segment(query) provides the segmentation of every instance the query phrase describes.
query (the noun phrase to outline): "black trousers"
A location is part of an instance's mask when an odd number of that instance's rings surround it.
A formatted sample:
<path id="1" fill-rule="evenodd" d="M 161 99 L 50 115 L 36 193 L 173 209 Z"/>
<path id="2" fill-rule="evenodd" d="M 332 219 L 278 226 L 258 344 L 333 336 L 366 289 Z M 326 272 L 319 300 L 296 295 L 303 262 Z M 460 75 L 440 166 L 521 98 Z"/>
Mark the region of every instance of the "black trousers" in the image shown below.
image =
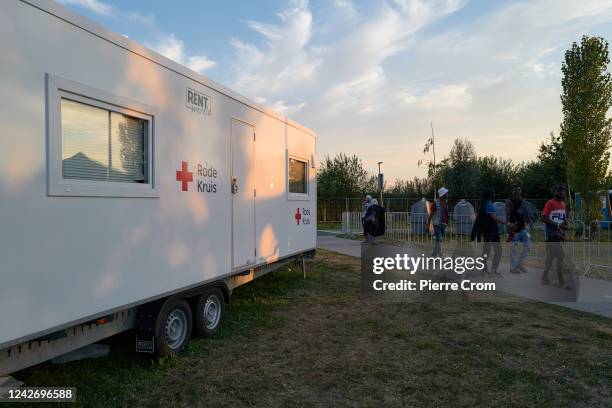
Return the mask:
<path id="1" fill-rule="evenodd" d="M 558 280 L 560 284 L 564 283 L 563 270 L 563 261 L 565 257 L 565 251 L 564 253 L 563 243 L 561 238 L 554 237 L 547 239 L 546 244 L 546 255 L 545 266 L 542 278 L 544 281 L 548 281 L 548 274 L 552 266 L 554 258 L 557 260 L 556 264 Z"/>

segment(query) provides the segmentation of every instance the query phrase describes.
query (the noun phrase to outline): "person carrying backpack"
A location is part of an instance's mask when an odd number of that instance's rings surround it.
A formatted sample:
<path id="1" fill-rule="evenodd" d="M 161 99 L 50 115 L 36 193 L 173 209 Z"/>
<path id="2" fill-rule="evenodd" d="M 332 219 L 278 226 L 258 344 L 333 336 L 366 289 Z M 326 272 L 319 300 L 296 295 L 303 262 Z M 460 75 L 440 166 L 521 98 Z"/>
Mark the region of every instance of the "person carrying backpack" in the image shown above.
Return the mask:
<path id="1" fill-rule="evenodd" d="M 522 196 L 522 191 L 520 186 L 514 185 L 512 188 L 511 200 L 513 205 L 513 210 L 519 212 L 523 218 L 526 225 L 528 225 L 530 229 L 534 228 L 535 223 L 539 217 L 537 208 L 530 202 L 525 200 Z"/>
<path id="2" fill-rule="evenodd" d="M 483 258 L 485 258 L 485 266 L 482 274 L 500 276 L 498 269 L 502 253 L 498 225 L 505 222 L 497 218 L 496 212 L 493 203 L 495 199 L 495 191 L 490 188 L 486 188 L 483 192 L 482 203 L 473 226 L 471 236 L 472 241 L 476 239 L 484 242 L 483 249 Z M 487 261 L 493 251 L 492 272 L 489 272 Z"/>
<path id="3" fill-rule="evenodd" d="M 364 228 L 367 238 L 366 242 L 371 243 L 375 243 L 375 237 L 384 235 L 386 226 L 385 225 L 385 215 L 386 211 L 383 207 L 379 205 L 377 199 L 372 199 L 370 204 L 367 209 L 365 213 L 364 220 Z"/>
<path id="4" fill-rule="evenodd" d="M 368 209 L 372 204 L 372 199 L 371 195 L 366 195 L 364 202 L 362 204 L 362 215 L 361 219 L 363 228 L 364 241 L 362 242 L 369 242 L 369 239 L 368 234 L 366 230 L 365 223 L 365 219 Z"/>

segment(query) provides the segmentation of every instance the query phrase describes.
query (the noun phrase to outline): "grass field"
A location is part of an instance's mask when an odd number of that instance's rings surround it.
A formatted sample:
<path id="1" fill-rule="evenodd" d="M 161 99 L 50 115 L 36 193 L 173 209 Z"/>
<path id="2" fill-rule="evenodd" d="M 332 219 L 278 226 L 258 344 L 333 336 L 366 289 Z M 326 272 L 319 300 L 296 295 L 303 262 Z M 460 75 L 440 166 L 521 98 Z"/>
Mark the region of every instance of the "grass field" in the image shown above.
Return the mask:
<path id="1" fill-rule="evenodd" d="M 342 223 L 340 222 L 324 222 L 318 221 L 317 224 L 317 229 L 324 230 L 341 230 L 342 228 Z"/>
<path id="2" fill-rule="evenodd" d="M 184 355 L 175 358 L 155 359 L 131 353 L 133 342 L 128 334 L 112 340 L 112 354 L 106 358 L 59 365 L 46 364 L 18 373 L 14 376 L 30 385 L 76 386 L 79 404 L 85 406 L 327 406 L 544 406 L 610 406 L 612 399 L 612 327 L 610 320 L 550 305 L 522 302 L 485 303 L 479 302 L 454 302 L 433 304 L 368 302 L 360 298 L 359 260 L 320 250 L 315 260 L 308 264 L 308 279 L 303 281 L 300 271 L 286 268 L 236 290 L 221 331 L 211 339 L 193 341 Z"/>

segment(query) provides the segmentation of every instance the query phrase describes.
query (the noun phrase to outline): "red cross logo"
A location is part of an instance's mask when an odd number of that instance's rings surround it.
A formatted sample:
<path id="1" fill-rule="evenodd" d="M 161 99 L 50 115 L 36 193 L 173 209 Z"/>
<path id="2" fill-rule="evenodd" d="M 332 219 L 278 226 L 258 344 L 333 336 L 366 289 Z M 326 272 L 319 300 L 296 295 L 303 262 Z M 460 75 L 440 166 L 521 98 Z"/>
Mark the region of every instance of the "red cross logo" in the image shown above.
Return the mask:
<path id="1" fill-rule="evenodd" d="M 193 173 L 188 171 L 188 163 L 183 161 L 182 164 L 182 170 L 178 171 L 176 171 L 176 181 L 180 181 L 182 184 L 182 191 L 188 191 L 188 184 L 189 182 L 193 182 Z"/>
<path id="2" fill-rule="evenodd" d="M 296 214 L 294 216 L 295 220 L 296 220 L 298 226 L 300 223 L 300 221 L 302 217 L 300 213 L 299 207 L 298 209 L 297 207 Z"/>

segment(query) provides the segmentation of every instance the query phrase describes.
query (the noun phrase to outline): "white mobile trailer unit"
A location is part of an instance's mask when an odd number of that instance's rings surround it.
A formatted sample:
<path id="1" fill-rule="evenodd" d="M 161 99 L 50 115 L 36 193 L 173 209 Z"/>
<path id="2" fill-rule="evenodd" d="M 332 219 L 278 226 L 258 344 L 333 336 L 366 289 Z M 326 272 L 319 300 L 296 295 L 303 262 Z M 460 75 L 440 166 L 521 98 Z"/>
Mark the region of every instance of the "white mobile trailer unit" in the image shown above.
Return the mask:
<path id="1" fill-rule="evenodd" d="M 31 365 L 137 325 L 137 348 L 162 354 L 181 350 L 193 327 L 199 335 L 211 334 L 221 322 L 224 301 L 233 287 L 248 281 L 286 261 L 312 254 L 316 245 L 316 135 L 309 130 L 120 35 L 112 32 L 48 0 L 16 0 L 0 2 L 0 124 L 0 375 Z"/>

